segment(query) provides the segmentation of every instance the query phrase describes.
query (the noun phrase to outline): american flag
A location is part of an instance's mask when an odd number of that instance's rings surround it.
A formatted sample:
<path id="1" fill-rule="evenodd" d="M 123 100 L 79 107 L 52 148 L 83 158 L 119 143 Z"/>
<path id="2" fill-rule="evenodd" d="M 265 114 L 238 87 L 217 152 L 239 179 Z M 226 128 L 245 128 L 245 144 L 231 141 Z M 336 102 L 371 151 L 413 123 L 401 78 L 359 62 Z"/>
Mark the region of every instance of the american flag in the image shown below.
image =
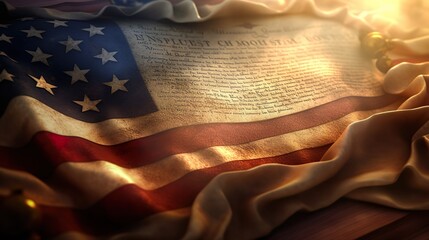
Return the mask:
<path id="1" fill-rule="evenodd" d="M 17 9 L 26 8 L 40 8 L 53 9 L 65 12 L 83 12 L 96 13 L 105 7 L 111 5 L 111 1 L 107 0 L 82 0 L 74 1 L 52 0 L 31 1 L 25 0 L 3 0 L 5 1 L 0 1 L 0 3 L 4 3 L 8 4 L 9 9 L 19 8 Z"/>
<path id="2" fill-rule="evenodd" d="M 158 1 L 156 0 L 79 0 L 75 1 L 53 0 L 42 0 L 38 1 L 20 0 L 5 0 L 0 2 L 6 2 L 11 6 L 15 8 L 40 8 L 53 9 L 65 12 L 78 12 L 97 13 L 106 7 L 136 8 L 140 7 L 145 4 Z M 194 2 L 197 6 L 218 4 L 223 2 L 223 0 L 195 0 Z M 167 0 L 174 5 L 180 3 L 180 0 Z"/>
<path id="3" fill-rule="evenodd" d="M 222 195 L 228 200 L 239 219 L 233 218 L 232 224 L 240 227 L 228 231 L 229 236 L 241 236 L 238 231 L 259 217 L 243 211 L 252 199 L 287 178 L 275 170 L 273 166 L 300 165 L 318 161 L 338 138 L 350 122 L 369 116 L 376 112 L 394 109 L 400 99 L 387 94 L 374 97 L 349 96 L 294 114 L 261 121 L 238 123 L 206 123 L 173 127 L 162 127 L 165 119 L 149 118 L 155 113 L 159 112 L 146 86 L 127 41 L 117 24 L 111 20 L 67 21 L 25 18 L 1 23 L 0 29 L 0 186 L 3 193 L 8 189 L 22 189 L 41 206 L 43 217 L 38 230 L 44 238 L 131 237 L 133 233 L 140 237 L 177 238 L 187 233 L 187 237 L 204 236 L 199 227 L 205 220 L 232 218 L 228 214 L 219 216 L 229 206 L 223 205 Z M 263 225 L 245 232 L 243 237 L 255 237 L 267 232 Z M 240 173 L 229 189 L 230 182 L 212 181 L 222 174 L 234 178 L 236 171 Z M 199 206 L 199 198 L 210 198 L 211 194 L 201 194 L 207 192 L 217 193 L 221 189 L 225 192 L 206 202 L 210 205 Z M 224 226 L 212 226 L 223 234 Z M 285 213 L 279 221 L 293 213 Z M 260 166 L 253 172 L 244 171 Z"/>
<path id="4" fill-rule="evenodd" d="M 129 7 L 129 8 L 138 7 L 148 3 L 156 1 L 157 0 L 79 0 L 75 1 L 53 0 L 30 1 L 28 0 L 5 0 L 9 5 L 15 8 L 40 8 L 53 9 L 65 12 L 83 12 L 96 13 L 106 7 L 110 6 Z M 172 0 L 171 3 L 177 3 L 177 0 Z M 198 2 L 198 4 L 203 4 L 204 2 Z"/>
<path id="5" fill-rule="evenodd" d="M 6 103 L 15 97 L 21 95 L 31 96 L 54 109 L 68 116 L 87 122 L 97 122 L 111 118 L 139 116 L 156 111 L 156 107 L 150 97 L 125 39 L 118 26 L 104 22 L 97 22 L 89 23 L 73 21 L 69 22 L 64 21 L 32 20 L 25 19 L 21 21 L 1 25 L 1 52 L 2 64 L 1 77 L 3 84 L 0 92 L 2 105 L 0 112 L 4 113 L 7 107 Z M 118 39 L 112 42 L 104 39 Z M 124 101 L 128 101 L 125 109 Z"/>

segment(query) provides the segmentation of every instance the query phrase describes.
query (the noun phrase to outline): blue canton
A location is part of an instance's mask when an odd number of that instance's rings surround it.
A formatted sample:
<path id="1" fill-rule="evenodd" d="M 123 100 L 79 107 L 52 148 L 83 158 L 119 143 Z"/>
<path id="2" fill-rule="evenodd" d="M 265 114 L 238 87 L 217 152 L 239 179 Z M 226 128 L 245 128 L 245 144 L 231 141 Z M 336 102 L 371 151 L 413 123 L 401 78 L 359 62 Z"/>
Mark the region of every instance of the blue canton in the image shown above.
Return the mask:
<path id="1" fill-rule="evenodd" d="M 14 97 L 22 95 L 30 96 L 50 107 L 68 116 L 87 122 L 97 122 L 113 118 L 122 118 L 142 116 L 157 111 L 156 107 L 142 78 L 127 41 L 118 25 L 112 21 L 103 20 L 91 21 L 65 21 L 38 19 L 23 19 L 0 24 L 0 116 L 4 113 L 8 104 Z"/>

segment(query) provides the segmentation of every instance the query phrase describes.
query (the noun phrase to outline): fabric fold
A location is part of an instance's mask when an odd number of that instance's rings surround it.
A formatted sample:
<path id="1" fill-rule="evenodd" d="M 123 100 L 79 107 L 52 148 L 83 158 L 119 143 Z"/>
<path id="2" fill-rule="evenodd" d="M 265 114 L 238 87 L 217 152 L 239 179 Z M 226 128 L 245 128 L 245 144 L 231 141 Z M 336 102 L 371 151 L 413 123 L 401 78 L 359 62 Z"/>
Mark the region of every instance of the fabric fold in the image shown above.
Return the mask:
<path id="1" fill-rule="evenodd" d="M 14 166 L 11 159 L 0 167 L 0 190 L 4 195 L 9 188 L 25 188 L 38 203 L 54 212 L 60 209 L 71 212 L 70 221 L 56 229 L 49 237 L 93 239 L 92 233 L 86 229 L 84 222 L 74 223 L 81 220 L 76 212 L 84 212 L 83 216 L 88 216 L 95 211 L 114 220 L 118 215 L 127 217 L 136 223 L 106 237 L 113 239 L 150 239 L 160 237 L 175 239 L 252 239 L 263 236 L 297 212 L 317 210 L 332 205 L 341 198 L 348 198 L 401 209 L 418 210 L 429 210 L 429 99 L 427 86 L 429 79 L 429 62 L 423 60 L 419 63 L 403 62 L 390 69 L 385 76 L 383 83 L 384 90 L 393 100 L 378 105 L 375 99 L 368 99 L 368 106 L 344 99 L 338 104 L 328 104 L 297 114 L 261 122 L 224 124 L 218 122 L 199 125 L 191 132 L 186 124 L 177 126 L 175 119 L 164 115 L 153 115 L 129 121 L 125 119 L 107 120 L 98 124 L 84 123 L 55 112 L 41 102 L 25 97 L 18 97 L 13 100 L 0 120 L 1 128 L 0 144 L 2 148 L 10 147 L 23 162 L 29 157 L 15 152 L 30 146 L 34 135 L 42 136 L 44 132 L 54 135 L 62 135 L 45 146 L 52 146 L 55 142 L 65 144 L 63 137 L 85 138 L 85 148 L 81 146 L 82 156 L 98 148 L 107 158 L 74 158 L 59 159 L 52 151 L 50 156 L 41 154 L 40 159 L 51 161 L 46 171 L 38 174 L 25 171 L 26 164 L 19 169 L 6 169 L 5 165 Z M 317 0 L 260 2 L 247 0 L 192 1 L 188 0 L 174 2 L 161 0 L 130 8 L 106 5 L 96 12 L 67 12 L 54 8 L 32 8 L 10 7 L 11 15 L 49 18 L 85 20 L 104 17 L 123 17 L 165 19 L 180 23 L 199 22 L 238 14 L 260 16 L 283 14 L 307 14 L 335 20 L 358 30 L 377 30 L 394 39 L 392 54 L 415 59 L 428 56 L 429 28 L 393 21 L 376 11 L 366 11 L 346 1 L 326 1 Z M 126 150 L 114 152 L 118 145 L 134 147 L 136 155 L 121 156 Z M 156 154 L 146 154 L 159 144 L 168 144 Z M 191 148 L 179 141 L 200 141 Z M 260 137 L 267 138 L 261 148 L 256 147 Z M 144 149 L 136 144 L 147 140 L 150 144 Z M 282 131 L 283 137 L 272 138 L 271 131 L 277 134 Z M 129 210 L 124 215 L 116 206 Z M 161 175 L 166 168 L 173 174 Z M 158 232 L 170 226 L 172 231 Z M 229 137 L 234 128 L 237 136 Z M 5 156 L 9 156 L 9 150 L 3 150 Z M 35 161 L 26 163 L 31 167 Z M 104 184 L 105 188 L 97 189 Z"/>
<path id="2" fill-rule="evenodd" d="M 429 177 L 427 155 L 429 150 L 426 136 L 412 141 L 414 134 L 429 121 L 429 107 L 423 107 L 417 109 L 382 113 L 351 125 L 344 134 L 326 154 L 322 161 L 296 166 L 274 165 L 265 165 L 246 171 L 221 174 L 210 182 L 197 197 L 193 205 L 191 219 L 185 239 L 219 239 L 206 233 L 223 232 L 220 238 L 231 239 L 250 239 L 266 234 L 273 228 L 298 211 L 313 211 L 327 206 L 344 197 L 366 201 L 404 209 L 429 209 L 429 191 L 427 182 Z M 227 230 L 218 226 L 228 225 Z M 232 215 L 231 219 L 222 216 Z M 213 206 L 224 206 L 219 208 Z"/>

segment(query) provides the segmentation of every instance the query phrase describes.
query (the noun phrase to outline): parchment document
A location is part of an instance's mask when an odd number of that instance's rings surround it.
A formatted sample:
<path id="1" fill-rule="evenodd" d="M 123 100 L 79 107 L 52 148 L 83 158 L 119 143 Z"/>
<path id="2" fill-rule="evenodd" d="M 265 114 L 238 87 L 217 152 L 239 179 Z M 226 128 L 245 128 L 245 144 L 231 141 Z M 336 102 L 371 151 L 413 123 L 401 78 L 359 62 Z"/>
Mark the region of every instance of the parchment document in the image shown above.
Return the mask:
<path id="1" fill-rule="evenodd" d="M 348 96 L 377 96 L 383 94 L 380 84 L 380 80 L 375 73 L 370 60 L 361 55 L 357 32 L 336 22 L 304 16 L 278 16 L 273 18 L 221 20 L 199 23 L 178 25 L 170 22 L 143 22 L 138 24 L 133 22 L 122 22 L 121 26 L 128 40 L 145 81 L 160 111 L 177 116 L 185 115 L 198 121 L 209 122 L 227 121 L 231 122 L 254 121 L 278 117 L 307 109 Z"/>

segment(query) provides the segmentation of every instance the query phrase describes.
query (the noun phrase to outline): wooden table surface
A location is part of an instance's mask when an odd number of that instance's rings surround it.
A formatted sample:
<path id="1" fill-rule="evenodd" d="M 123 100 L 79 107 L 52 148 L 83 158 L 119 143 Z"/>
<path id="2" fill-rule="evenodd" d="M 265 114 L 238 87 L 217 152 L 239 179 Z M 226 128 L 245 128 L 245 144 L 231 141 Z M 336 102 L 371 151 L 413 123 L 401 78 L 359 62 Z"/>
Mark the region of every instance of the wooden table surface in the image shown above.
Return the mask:
<path id="1" fill-rule="evenodd" d="M 306 239 L 313 239 L 311 240 L 324 239 L 332 240 L 339 239 L 378 239 L 382 240 L 393 239 L 414 239 L 429 240 L 429 211 L 408 211 L 400 210 L 369 203 L 360 202 L 352 200 L 342 199 L 327 208 L 308 213 L 297 213 L 274 230 L 267 236 L 261 240 Z"/>

